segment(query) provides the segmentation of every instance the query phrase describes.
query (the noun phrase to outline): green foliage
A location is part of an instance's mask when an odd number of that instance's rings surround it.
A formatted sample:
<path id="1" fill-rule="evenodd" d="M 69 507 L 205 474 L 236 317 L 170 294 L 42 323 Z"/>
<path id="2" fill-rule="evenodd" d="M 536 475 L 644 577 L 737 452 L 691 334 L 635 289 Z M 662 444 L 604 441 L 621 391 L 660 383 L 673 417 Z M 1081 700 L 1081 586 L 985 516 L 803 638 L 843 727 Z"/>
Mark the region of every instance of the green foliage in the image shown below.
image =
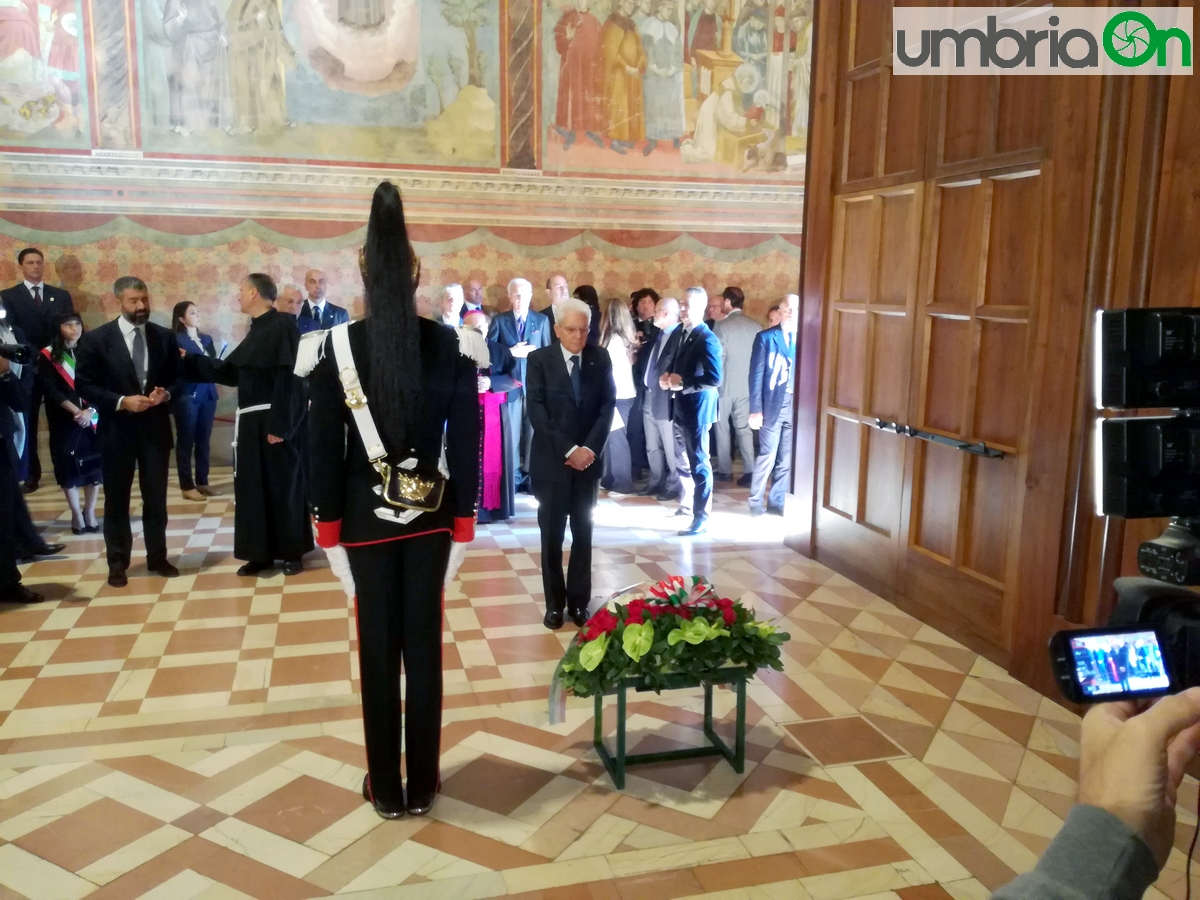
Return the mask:
<path id="1" fill-rule="evenodd" d="M 661 691 L 668 677 L 682 674 L 699 677 L 729 665 L 746 667 L 748 677 L 763 667 L 782 670 L 781 645 L 791 637 L 771 623 L 757 621 L 752 611 L 740 603 L 719 597 L 706 580 L 694 576 L 689 582 L 676 575 L 643 594 L 624 595 L 594 615 L 565 652 L 559 677 L 563 687 L 581 698 L 614 691 L 621 679 L 637 679 L 643 688 Z"/>

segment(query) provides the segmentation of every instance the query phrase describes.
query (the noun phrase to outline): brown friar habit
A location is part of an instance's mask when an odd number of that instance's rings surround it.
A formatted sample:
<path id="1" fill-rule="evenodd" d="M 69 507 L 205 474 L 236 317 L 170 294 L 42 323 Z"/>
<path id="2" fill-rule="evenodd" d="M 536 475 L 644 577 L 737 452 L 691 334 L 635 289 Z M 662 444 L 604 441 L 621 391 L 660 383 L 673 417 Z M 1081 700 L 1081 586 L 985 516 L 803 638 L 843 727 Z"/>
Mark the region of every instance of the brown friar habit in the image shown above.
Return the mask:
<path id="1" fill-rule="evenodd" d="M 307 493 L 302 456 L 307 450 L 307 389 L 304 380 L 293 374 L 299 339 L 295 318 L 271 309 L 252 320 L 249 334 L 225 361 L 190 354 L 185 361 L 188 377 L 237 387 L 239 409 L 235 453 L 235 558 L 256 562 L 296 560 L 314 547 L 305 500 Z M 268 434 L 284 439 L 281 443 L 268 443 Z M 270 409 L 248 411 L 268 404 Z"/>

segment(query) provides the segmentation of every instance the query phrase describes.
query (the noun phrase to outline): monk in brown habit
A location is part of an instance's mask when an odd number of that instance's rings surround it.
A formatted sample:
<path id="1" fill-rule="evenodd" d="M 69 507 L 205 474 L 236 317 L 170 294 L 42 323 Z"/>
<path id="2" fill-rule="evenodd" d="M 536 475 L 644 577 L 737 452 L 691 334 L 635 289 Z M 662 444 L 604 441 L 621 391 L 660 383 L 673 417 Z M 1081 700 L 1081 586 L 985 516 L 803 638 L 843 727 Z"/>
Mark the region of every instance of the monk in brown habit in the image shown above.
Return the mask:
<path id="1" fill-rule="evenodd" d="M 610 15 L 601 30 L 601 41 L 604 66 L 605 90 L 605 109 L 608 127 L 607 133 L 614 149 L 623 152 L 645 137 L 644 105 L 642 80 L 647 61 L 642 42 L 631 16 L 635 7 L 635 0 L 620 0 L 617 10 Z"/>

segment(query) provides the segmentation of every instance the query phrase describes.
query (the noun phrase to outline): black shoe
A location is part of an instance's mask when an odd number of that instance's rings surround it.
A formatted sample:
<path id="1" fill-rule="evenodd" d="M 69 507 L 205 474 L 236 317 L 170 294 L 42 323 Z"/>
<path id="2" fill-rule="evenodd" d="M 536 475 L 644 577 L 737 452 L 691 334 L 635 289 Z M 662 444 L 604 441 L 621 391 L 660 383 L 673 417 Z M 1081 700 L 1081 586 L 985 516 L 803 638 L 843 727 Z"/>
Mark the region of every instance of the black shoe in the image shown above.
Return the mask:
<path id="1" fill-rule="evenodd" d="M 436 793 L 421 802 L 410 802 L 407 806 L 407 811 L 410 816 L 423 816 L 429 813 L 436 797 Z"/>
<path id="2" fill-rule="evenodd" d="M 768 515 L 783 517 L 785 514 L 784 509 L 779 507 L 768 507 L 766 511 Z"/>
<path id="3" fill-rule="evenodd" d="M 239 568 L 236 574 L 241 577 L 254 577 L 262 572 L 273 568 L 273 562 L 248 562 Z"/>
<path id="4" fill-rule="evenodd" d="M 98 524 L 94 526 L 87 526 L 83 529 L 85 533 L 94 534 L 98 534 L 101 532 L 101 528 Z"/>
<path id="5" fill-rule="evenodd" d="M 745 488 L 751 487 L 752 483 L 752 474 L 746 474 L 737 479 L 737 486 Z"/>
<path id="6" fill-rule="evenodd" d="M 22 493 L 29 494 L 37 491 L 39 487 L 39 481 L 36 479 L 28 479 L 21 486 Z"/>
<path id="7" fill-rule="evenodd" d="M 679 493 L 671 492 L 662 492 L 657 495 L 655 499 L 660 502 L 671 502 L 679 500 L 681 496 Z"/>
<path id="8" fill-rule="evenodd" d="M 5 603 L 17 603 L 26 604 L 42 602 L 46 599 L 44 596 L 33 591 L 20 584 L 18 584 L 13 587 L 4 591 L 0 592 L 0 602 Z"/>
<path id="9" fill-rule="evenodd" d="M 719 473 L 714 473 L 714 480 L 717 482 L 728 483 L 733 481 L 733 476 L 730 474 Z"/>
<path id="10" fill-rule="evenodd" d="M 377 801 L 373 797 L 370 789 L 369 774 L 364 777 L 362 791 L 363 799 L 371 803 L 377 814 L 384 819 L 400 819 L 405 813 L 403 806 L 397 809 Z"/>
<path id="11" fill-rule="evenodd" d="M 707 531 L 707 520 L 703 518 L 698 519 L 694 519 L 690 527 L 678 532 L 678 536 L 693 536 L 701 534 Z"/>
<path id="12" fill-rule="evenodd" d="M 283 571 L 286 576 L 292 576 L 300 574 L 303 570 L 302 560 L 290 560 L 284 562 Z"/>
<path id="13" fill-rule="evenodd" d="M 584 610 L 572 610 L 569 614 L 572 621 L 576 627 L 583 628 L 588 620 L 588 617 L 586 609 Z"/>
<path id="14" fill-rule="evenodd" d="M 692 514 L 691 510 L 683 507 L 678 507 L 675 511 L 673 515 L 677 517 L 691 516 Z"/>
<path id="15" fill-rule="evenodd" d="M 86 526 L 82 527 L 78 527 L 72 526 L 71 529 L 72 534 L 77 536 L 82 535 L 88 533 L 88 530 Z"/>
<path id="16" fill-rule="evenodd" d="M 53 556 L 58 554 L 67 548 L 65 543 L 55 543 L 53 544 L 46 544 L 39 548 L 35 548 L 32 555 L 36 558 L 38 557 Z"/>
<path id="17" fill-rule="evenodd" d="M 126 587 L 128 582 L 125 568 L 118 568 L 114 567 L 109 570 L 108 580 L 108 585 L 118 588 Z"/>
<path id="18" fill-rule="evenodd" d="M 552 630 L 557 630 L 561 628 L 563 624 L 563 612 L 560 610 L 548 610 L 545 615 L 543 621 L 544 626 Z"/>
<path id="19" fill-rule="evenodd" d="M 180 573 L 176 567 L 168 562 L 165 561 L 148 567 L 148 571 L 161 577 L 168 578 L 178 577 Z"/>
<path id="20" fill-rule="evenodd" d="M 657 496 L 660 492 L 659 488 L 652 487 L 648 487 L 638 492 L 639 496 L 653 496 L 657 498 Z"/>
<path id="21" fill-rule="evenodd" d="M 756 518 L 765 515 L 765 510 L 760 506 L 755 506 L 751 505 L 749 509 L 750 516 Z"/>

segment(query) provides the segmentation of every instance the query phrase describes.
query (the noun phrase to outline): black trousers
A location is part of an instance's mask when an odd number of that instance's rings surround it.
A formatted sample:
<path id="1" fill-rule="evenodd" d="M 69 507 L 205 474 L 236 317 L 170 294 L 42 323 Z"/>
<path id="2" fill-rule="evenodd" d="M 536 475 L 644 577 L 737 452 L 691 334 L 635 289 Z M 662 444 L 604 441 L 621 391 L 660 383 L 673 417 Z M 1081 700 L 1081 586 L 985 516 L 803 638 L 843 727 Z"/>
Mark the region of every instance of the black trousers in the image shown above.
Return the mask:
<path id="1" fill-rule="evenodd" d="M 693 485 L 692 512 L 694 519 L 706 519 L 710 512 L 710 502 L 713 489 L 713 473 L 709 446 L 711 426 L 676 420 L 676 428 L 683 441 L 684 452 L 687 460 Z"/>
<path id="2" fill-rule="evenodd" d="M 553 480 L 534 478 L 533 490 L 538 503 L 538 520 L 541 536 L 541 569 L 547 611 L 586 610 L 591 594 L 591 567 L 593 524 L 593 511 L 598 495 L 598 473 L 595 463 L 583 473 L 564 466 L 568 473 Z M 566 579 L 562 567 L 563 542 L 568 518 L 571 526 L 572 544 Z"/>
<path id="3" fill-rule="evenodd" d="M 176 464 L 181 490 L 192 490 L 198 485 L 207 485 L 210 465 L 210 446 L 217 401 L 213 399 L 197 400 L 194 395 L 183 395 L 175 400 L 173 411 L 176 427 Z M 193 448 L 195 453 L 195 475 L 193 479 L 192 464 Z"/>
<path id="4" fill-rule="evenodd" d="M 442 659 L 443 585 L 450 552 L 450 535 L 444 532 L 359 547 L 346 547 L 355 582 L 363 715 L 367 759 L 373 795 L 378 801 L 393 806 L 403 805 L 405 793 L 401 781 L 401 669 L 404 675 L 403 732 L 409 802 L 421 803 L 432 798 L 438 786 L 442 700 Z"/>
<path id="5" fill-rule="evenodd" d="M 6 592 L 16 587 L 21 582 L 21 576 L 16 564 L 18 534 L 16 508 L 25 506 L 17 478 L 18 472 L 9 465 L 7 448 L 0 442 L 0 454 L 4 454 L 4 459 L 0 461 L 0 592 Z"/>
<path id="6" fill-rule="evenodd" d="M 603 469 L 602 486 L 609 490 L 630 494 L 634 492 L 630 444 L 631 410 L 636 401 L 631 398 L 616 400 L 616 412 L 622 421 L 622 427 L 611 430 L 605 444 L 602 463 Z"/>
<path id="7" fill-rule="evenodd" d="M 35 378 L 31 387 L 31 404 L 28 412 L 24 414 L 26 426 L 26 438 L 22 468 L 22 480 L 29 481 L 41 481 L 42 469 L 38 451 L 38 431 L 40 412 L 44 398 L 41 378 Z"/>
<path id="8" fill-rule="evenodd" d="M 514 490 L 530 480 L 529 465 L 529 455 L 533 430 L 526 414 L 526 406 L 523 391 L 510 391 L 502 408 L 504 414 L 509 418 L 510 433 L 513 437 L 512 443 L 505 447 L 514 481 Z"/>
<path id="9" fill-rule="evenodd" d="M 110 444 L 102 448 L 104 499 L 104 534 L 109 568 L 125 568 L 129 566 L 132 548 L 132 535 L 130 517 L 130 497 L 136 467 L 143 506 L 142 516 L 143 534 L 147 557 L 147 565 L 152 567 L 166 562 L 167 490 L 171 451 L 167 444 L 148 435 L 134 434 L 125 437 L 126 442 L 115 448 Z"/>
<path id="10" fill-rule="evenodd" d="M 643 393 L 640 389 L 633 402 L 626 420 L 632 469 L 635 476 L 649 467 L 647 451 L 647 442 L 643 419 Z"/>

